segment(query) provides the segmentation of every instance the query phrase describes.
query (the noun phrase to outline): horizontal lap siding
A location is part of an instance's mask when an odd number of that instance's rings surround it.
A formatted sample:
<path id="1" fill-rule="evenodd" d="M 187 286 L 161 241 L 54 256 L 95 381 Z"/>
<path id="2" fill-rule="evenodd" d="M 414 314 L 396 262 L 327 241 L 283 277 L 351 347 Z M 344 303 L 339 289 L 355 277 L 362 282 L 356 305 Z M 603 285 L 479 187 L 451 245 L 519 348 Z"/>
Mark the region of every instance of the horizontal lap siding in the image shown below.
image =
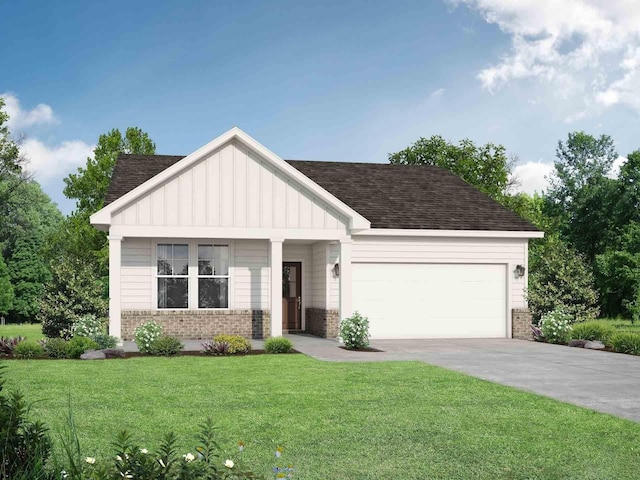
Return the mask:
<path id="1" fill-rule="evenodd" d="M 517 265 L 527 265 L 527 247 L 528 243 L 526 239 L 446 238 L 402 238 L 386 237 L 366 238 L 354 236 L 354 241 L 352 249 L 352 262 L 357 263 L 468 263 L 509 264 L 508 272 L 510 276 Z M 518 279 L 511 277 L 511 288 L 510 295 L 512 308 L 525 308 L 524 291 L 526 287 L 526 277 Z M 332 305 L 337 303 L 338 299 L 337 292 L 332 289 L 331 294 Z"/>
<path id="2" fill-rule="evenodd" d="M 237 240 L 234 244 L 235 257 L 233 270 L 234 286 L 234 309 L 246 309 L 267 310 L 269 306 L 269 263 L 268 242 L 264 240 Z"/>
<path id="3" fill-rule="evenodd" d="M 311 248 L 311 270 L 310 274 L 311 280 L 311 291 L 309 308 L 326 309 L 327 299 L 326 290 L 328 265 L 327 264 L 327 242 L 315 242 Z"/>
<path id="4" fill-rule="evenodd" d="M 330 272 L 328 276 L 329 302 L 329 309 L 339 309 L 339 287 L 340 285 L 339 278 Z M 329 268 L 332 269 L 335 264 L 339 263 L 340 245 L 335 243 L 329 245 Z"/>
<path id="5" fill-rule="evenodd" d="M 150 239 L 126 239 L 122 242 L 121 253 L 122 257 L 121 270 L 121 306 L 122 310 L 149 309 L 152 305 L 152 298 L 151 285 L 153 272 L 151 259 L 152 249 Z"/>

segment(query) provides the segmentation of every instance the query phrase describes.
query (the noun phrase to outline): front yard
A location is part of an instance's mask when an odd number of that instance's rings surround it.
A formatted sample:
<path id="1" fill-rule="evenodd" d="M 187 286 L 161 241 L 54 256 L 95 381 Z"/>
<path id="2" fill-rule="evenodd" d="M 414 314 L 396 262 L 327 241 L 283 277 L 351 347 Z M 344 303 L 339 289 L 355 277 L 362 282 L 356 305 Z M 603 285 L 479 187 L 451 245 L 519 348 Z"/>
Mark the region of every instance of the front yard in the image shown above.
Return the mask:
<path id="1" fill-rule="evenodd" d="M 278 445 L 284 446 L 284 460 L 296 466 L 296 478 L 307 479 L 451 478 L 564 479 L 637 478 L 640 467 L 640 424 L 631 422 L 420 363 L 325 363 L 300 355 L 284 356 L 147 358 L 90 362 L 64 360 L 7 361 L 7 388 L 19 387 L 33 403 L 33 416 L 50 424 L 57 442 L 71 402 L 85 455 L 105 458 L 110 452 L 110 443 L 121 428 L 134 432 L 148 449 L 156 446 L 161 434 L 170 429 L 179 434 L 186 453 L 193 447 L 197 426 L 209 415 L 220 425 L 220 443 L 228 448 L 228 457 L 237 458 L 237 441 L 246 443 L 245 460 L 260 473 L 269 473 L 274 463 L 273 452 Z"/>

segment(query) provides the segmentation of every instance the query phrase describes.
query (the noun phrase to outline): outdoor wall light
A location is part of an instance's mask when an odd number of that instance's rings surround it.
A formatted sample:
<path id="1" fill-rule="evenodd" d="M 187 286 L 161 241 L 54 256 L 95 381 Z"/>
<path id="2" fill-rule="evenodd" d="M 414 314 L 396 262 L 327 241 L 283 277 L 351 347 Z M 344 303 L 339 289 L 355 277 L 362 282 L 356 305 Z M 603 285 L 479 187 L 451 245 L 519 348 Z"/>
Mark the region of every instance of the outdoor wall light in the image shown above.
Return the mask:
<path id="1" fill-rule="evenodd" d="M 524 276 L 525 274 L 525 267 L 522 265 L 517 265 L 515 269 L 515 273 L 518 278 L 520 278 Z"/>
<path id="2" fill-rule="evenodd" d="M 337 263 L 333 266 L 332 270 L 335 277 L 339 277 L 340 272 L 340 268 L 339 263 Z"/>

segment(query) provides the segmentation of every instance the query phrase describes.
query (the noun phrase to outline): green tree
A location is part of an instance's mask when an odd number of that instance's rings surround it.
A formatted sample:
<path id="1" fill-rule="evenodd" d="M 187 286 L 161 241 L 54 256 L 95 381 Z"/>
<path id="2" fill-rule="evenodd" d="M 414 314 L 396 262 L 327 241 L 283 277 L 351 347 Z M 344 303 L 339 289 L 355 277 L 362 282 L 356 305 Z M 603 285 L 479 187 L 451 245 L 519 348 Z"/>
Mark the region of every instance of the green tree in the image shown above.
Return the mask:
<path id="1" fill-rule="evenodd" d="M 118 129 L 114 129 L 100 136 L 93 156 L 87 159 L 86 165 L 64 179 L 65 184 L 64 193 L 68 198 L 76 200 L 76 210 L 62 223 L 51 244 L 51 249 L 65 257 L 80 258 L 94 269 L 95 275 L 101 278 L 105 285 L 108 274 L 108 250 L 106 233 L 97 230 L 90 223 L 90 216 L 102 208 L 117 158 L 121 154 L 155 154 L 155 145 L 146 133 L 135 127 L 128 127 L 123 135 Z"/>
<path id="2" fill-rule="evenodd" d="M 448 142 L 438 134 L 428 138 L 420 138 L 414 144 L 403 150 L 389 155 L 389 161 L 394 164 L 431 165 L 447 169 L 496 200 L 502 202 L 511 184 L 511 164 L 508 160 L 503 146 L 490 143 L 480 146 L 468 139 L 461 140 L 458 145 Z"/>
<path id="3" fill-rule="evenodd" d="M 13 305 L 14 293 L 10 278 L 8 268 L 0 254 L 0 317 L 4 317 L 12 309 Z"/>
<path id="4" fill-rule="evenodd" d="M 4 100 L 0 97 L 0 214 L 4 213 L 5 204 L 12 198 L 14 192 L 24 180 L 29 178 L 24 169 L 26 158 L 20 154 L 18 142 L 11 137 L 7 124 L 10 116 L 3 110 L 4 104 Z"/>
<path id="5" fill-rule="evenodd" d="M 529 264 L 530 270 L 527 294 L 527 300 L 534 319 L 537 323 L 544 314 L 561 307 L 577 321 L 582 321 L 596 318 L 599 314 L 598 295 L 594 285 L 594 278 L 591 268 L 582 255 L 569 247 L 556 235 L 551 235 L 540 248 L 539 254 L 534 257 L 534 262 Z"/>
<path id="6" fill-rule="evenodd" d="M 8 264 L 9 273 L 14 292 L 14 299 L 9 318 L 11 322 L 20 323 L 34 321 L 39 308 L 39 303 L 44 291 L 45 285 L 50 277 L 50 273 L 40 254 L 40 246 L 35 236 L 25 236 L 18 239 Z"/>
<path id="7" fill-rule="evenodd" d="M 68 335 L 71 324 L 87 314 L 92 314 L 99 318 L 107 316 L 108 304 L 102 295 L 103 287 L 100 281 L 95 276 L 92 266 L 80 259 L 74 258 L 66 258 L 62 262 L 52 265 L 52 279 L 46 286 L 37 317 L 42 324 L 43 333 L 52 338 Z"/>

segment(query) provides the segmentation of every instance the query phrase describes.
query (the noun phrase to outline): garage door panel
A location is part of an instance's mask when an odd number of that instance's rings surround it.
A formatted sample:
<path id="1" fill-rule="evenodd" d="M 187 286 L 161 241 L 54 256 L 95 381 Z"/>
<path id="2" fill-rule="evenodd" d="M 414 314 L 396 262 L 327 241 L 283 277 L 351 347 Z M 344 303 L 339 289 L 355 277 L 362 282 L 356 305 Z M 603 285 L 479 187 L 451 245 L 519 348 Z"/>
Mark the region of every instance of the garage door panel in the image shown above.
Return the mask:
<path id="1" fill-rule="evenodd" d="M 502 265 L 462 264 L 368 264 L 353 264 L 353 308 L 369 318 L 372 338 L 421 338 L 506 337 L 506 267 Z"/>

